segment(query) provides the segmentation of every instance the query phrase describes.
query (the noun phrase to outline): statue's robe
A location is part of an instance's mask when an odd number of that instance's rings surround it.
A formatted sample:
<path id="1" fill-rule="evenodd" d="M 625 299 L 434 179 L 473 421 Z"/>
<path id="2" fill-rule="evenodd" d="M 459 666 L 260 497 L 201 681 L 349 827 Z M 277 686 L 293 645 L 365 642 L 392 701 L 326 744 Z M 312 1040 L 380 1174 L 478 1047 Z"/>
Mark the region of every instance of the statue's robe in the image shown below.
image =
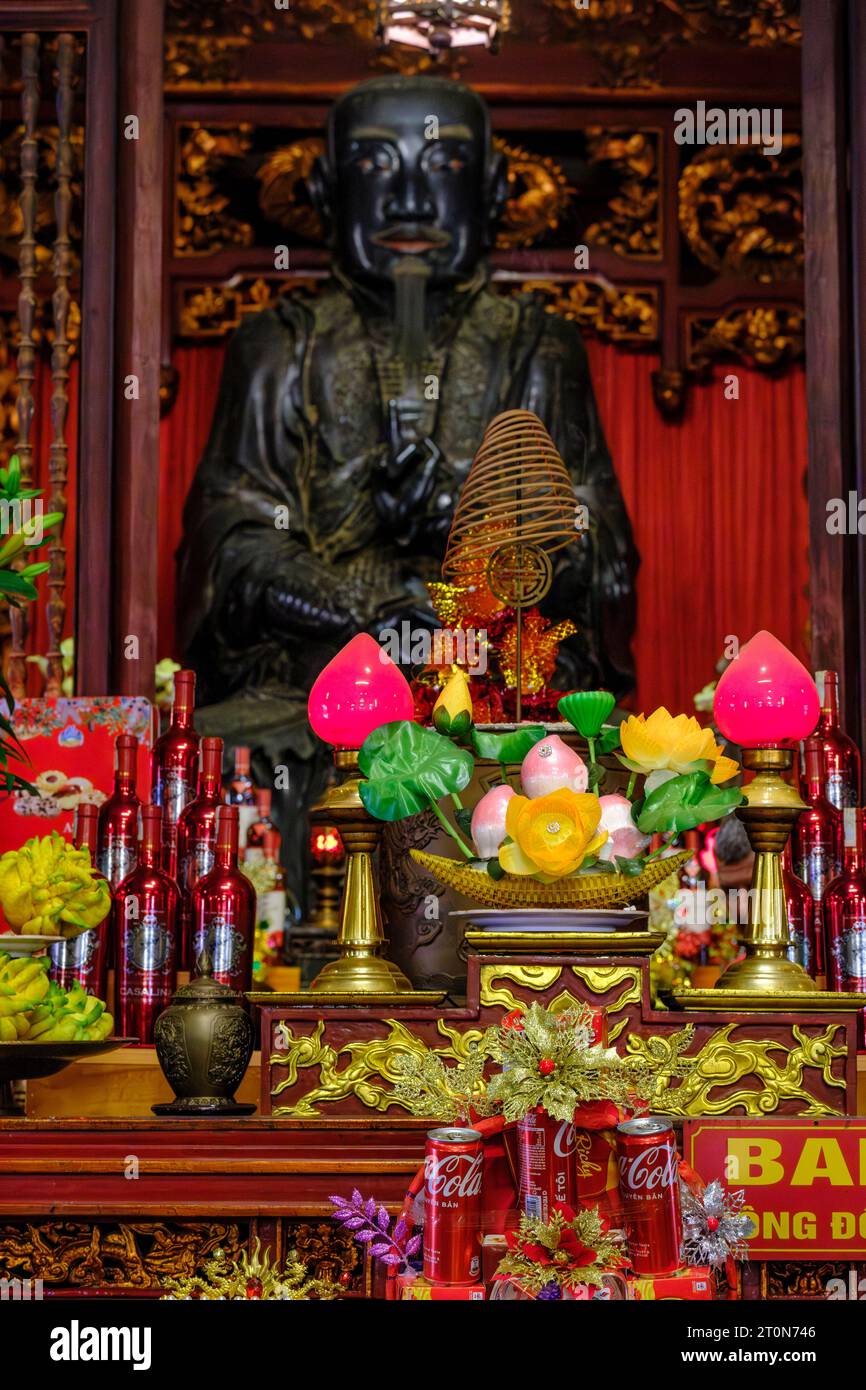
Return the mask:
<path id="1" fill-rule="evenodd" d="M 540 608 L 553 619 L 572 617 L 579 633 L 562 644 L 556 683 L 566 688 L 603 686 L 621 695 L 633 684 L 630 643 L 634 622 L 634 578 L 638 561 L 629 520 L 600 425 L 580 331 L 529 294 L 506 298 L 490 291 L 482 274 L 470 289 L 454 295 L 449 315 L 433 327 L 432 347 L 439 352 L 439 407 L 432 438 L 442 453 L 418 540 L 402 547 L 379 519 L 372 496 L 377 467 L 388 451 L 375 343 L 388 342 L 392 325 L 360 296 L 335 279 L 314 297 L 294 295 L 246 320 L 229 344 L 212 432 L 185 507 L 178 587 L 180 635 L 185 657 L 199 675 L 199 729 L 257 749 L 260 775 L 284 765 L 290 786 L 281 812 L 293 809 L 288 867 L 298 887 L 306 818 L 298 813 L 321 786 L 323 765 L 305 720 L 310 683 L 342 643 L 309 627 L 292 637 L 275 632 L 265 619 L 262 595 L 268 584 L 298 585 L 322 604 L 349 602 L 360 626 L 375 626 L 376 615 L 417 608 L 424 603 L 423 581 L 439 578 L 449 521 L 472 459 L 492 418 L 508 408 L 523 408 L 538 413 L 551 435 L 589 512 L 590 533 L 555 556 L 554 586 Z"/>

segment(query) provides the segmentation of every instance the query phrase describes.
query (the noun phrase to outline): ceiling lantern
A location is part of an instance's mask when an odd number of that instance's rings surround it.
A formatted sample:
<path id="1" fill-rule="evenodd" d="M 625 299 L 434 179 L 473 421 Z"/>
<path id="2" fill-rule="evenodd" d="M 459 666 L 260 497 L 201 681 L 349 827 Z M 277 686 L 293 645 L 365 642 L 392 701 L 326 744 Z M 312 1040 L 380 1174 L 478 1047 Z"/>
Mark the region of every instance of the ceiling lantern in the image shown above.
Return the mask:
<path id="1" fill-rule="evenodd" d="M 508 26 L 508 0 L 379 0 L 378 35 L 382 44 L 399 44 L 422 49 L 434 54 L 471 46 L 482 46 L 494 51 L 500 35 Z"/>

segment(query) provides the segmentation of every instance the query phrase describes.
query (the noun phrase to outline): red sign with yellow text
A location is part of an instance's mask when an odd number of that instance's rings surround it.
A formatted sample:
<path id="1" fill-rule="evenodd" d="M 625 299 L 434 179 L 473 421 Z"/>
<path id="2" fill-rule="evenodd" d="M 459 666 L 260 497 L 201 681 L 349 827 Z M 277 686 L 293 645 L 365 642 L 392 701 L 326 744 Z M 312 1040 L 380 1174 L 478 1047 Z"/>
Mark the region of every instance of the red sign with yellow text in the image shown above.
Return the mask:
<path id="1" fill-rule="evenodd" d="M 707 1184 L 715 1178 L 723 1179 L 730 1189 L 745 1191 L 746 1209 L 756 1222 L 757 1232 L 749 1241 L 750 1258 L 775 1258 L 795 1256 L 801 1259 L 866 1258 L 866 1116 L 834 1119 L 783 1118 L 772 1120 L 708 1118 L 684 1122 L 683 1156 Z"/>

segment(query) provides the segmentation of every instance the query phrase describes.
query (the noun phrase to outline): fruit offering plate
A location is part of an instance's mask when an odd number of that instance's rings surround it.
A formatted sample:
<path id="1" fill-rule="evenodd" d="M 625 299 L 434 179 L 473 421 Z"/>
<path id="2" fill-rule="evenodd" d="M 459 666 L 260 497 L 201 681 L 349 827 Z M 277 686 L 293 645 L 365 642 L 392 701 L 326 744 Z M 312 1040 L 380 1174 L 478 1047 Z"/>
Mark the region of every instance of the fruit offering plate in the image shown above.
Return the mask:
<path id="1" fill-rule="evenodd" d="M 528 908 L 476 909 L 449 912 L 449 917 L 481 930 L 500 932 L 602 932 L 633 931 L 645 928 L 650 913 L 631 909 L 562 909 Z"/>
<path id="2" fill-rule="evenodd" d="M 38 1040 L 0 1041 L 0 1081 L 22 1080 L 47 1077 L 60 1071 L 71 1063 L 102 1054 L 138 1042 L 136 1038 L 110 1037 L 98 1040 L 42 1042 Z"/>
<path id="3" fill-rule="evenodd" d="M 7 954 L 11 959 L 36 956 L 48 951 L 49 946 L 65 939 L 59 935 L 20 935 L 10 932 L 0 934 L 0 954 Z"/>

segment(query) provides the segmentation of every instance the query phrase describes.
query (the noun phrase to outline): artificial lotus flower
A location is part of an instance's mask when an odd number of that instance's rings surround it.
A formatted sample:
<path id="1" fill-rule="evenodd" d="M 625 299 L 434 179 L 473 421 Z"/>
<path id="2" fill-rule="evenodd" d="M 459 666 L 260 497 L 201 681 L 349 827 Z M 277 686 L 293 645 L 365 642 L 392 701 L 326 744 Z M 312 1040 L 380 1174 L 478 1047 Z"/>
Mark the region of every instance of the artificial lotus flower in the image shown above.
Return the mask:
<path id="1" fill-rule="evenodd" d="M 521 783 L 524 791 L 529 798 L 535 799 L 564 788 L 583 794 L 588 788 L 588 770 L 582 758 L 557 735 L 551 735 L 536 743 L 524 757 L 521 768 Z"/>
<path id="2" fill-rule="evenodd" d="M 471 835 L 480 859 L 495 858 L 506 835 L 506 815 L 508 802 L 516 795 L 511 785 L 502 784 L 491 787 L 478 802 L 473 811 L 471 821 Z"/>
<path id="3" fill-rule="evenodd" d="M 453 737 L 460 737 L 467 733 L 473 722 L 473 706 L 468 677 L 464 671 L 456 667 L 435 703 L 432 713 L 432 720 L 435 730 L 441 734 Z"/>
<path id="4" fill-rule="evenodd" d="M 716 743 L 711 729 L 701 727 L 694 717 L 681 714 L 674 717 L 663 706 L 647 717 L 643 715 L 631 716 L 623 722 L 620 729 L 622 753 L 618 755 L 621 762 L 633 772 L 646 774 L 667 769 L 676 774 L 701 771 L 710 772 L 712 784 L 720 784 L 735 776 L 740 770 L 736 761 L 723 755 L 722 747 Z"/>
<path id="5" fill-rule="evenodd" d="M 514 875 L 539 877 L 543 881 L 552 881 L 577 871 L 588 856 L 597 854 L 607 838 L 607 832 L 599 828 L 601 811 L 598 798 L 591 794 L 579 794 L 567 789 L 561 789 L 546 796 L 532 799 L 515 795 L 507 804 L 506 827 L 511 839 L 500 848 L 499 863 L 505 871 Z"/>
<path id="6" fill-rule="evenodd" d="M 630 859 L 639 856 L 650 842 L 651 837 L 641 832 L 632 819 L 631 804 L 626 797 L 620 794 L 609 794 L 599 798 L 601 809 L 600 827 L 607 831 L 608 839 L 599 851 L 599 859 L 612 862 L 618 857 Z"/>

